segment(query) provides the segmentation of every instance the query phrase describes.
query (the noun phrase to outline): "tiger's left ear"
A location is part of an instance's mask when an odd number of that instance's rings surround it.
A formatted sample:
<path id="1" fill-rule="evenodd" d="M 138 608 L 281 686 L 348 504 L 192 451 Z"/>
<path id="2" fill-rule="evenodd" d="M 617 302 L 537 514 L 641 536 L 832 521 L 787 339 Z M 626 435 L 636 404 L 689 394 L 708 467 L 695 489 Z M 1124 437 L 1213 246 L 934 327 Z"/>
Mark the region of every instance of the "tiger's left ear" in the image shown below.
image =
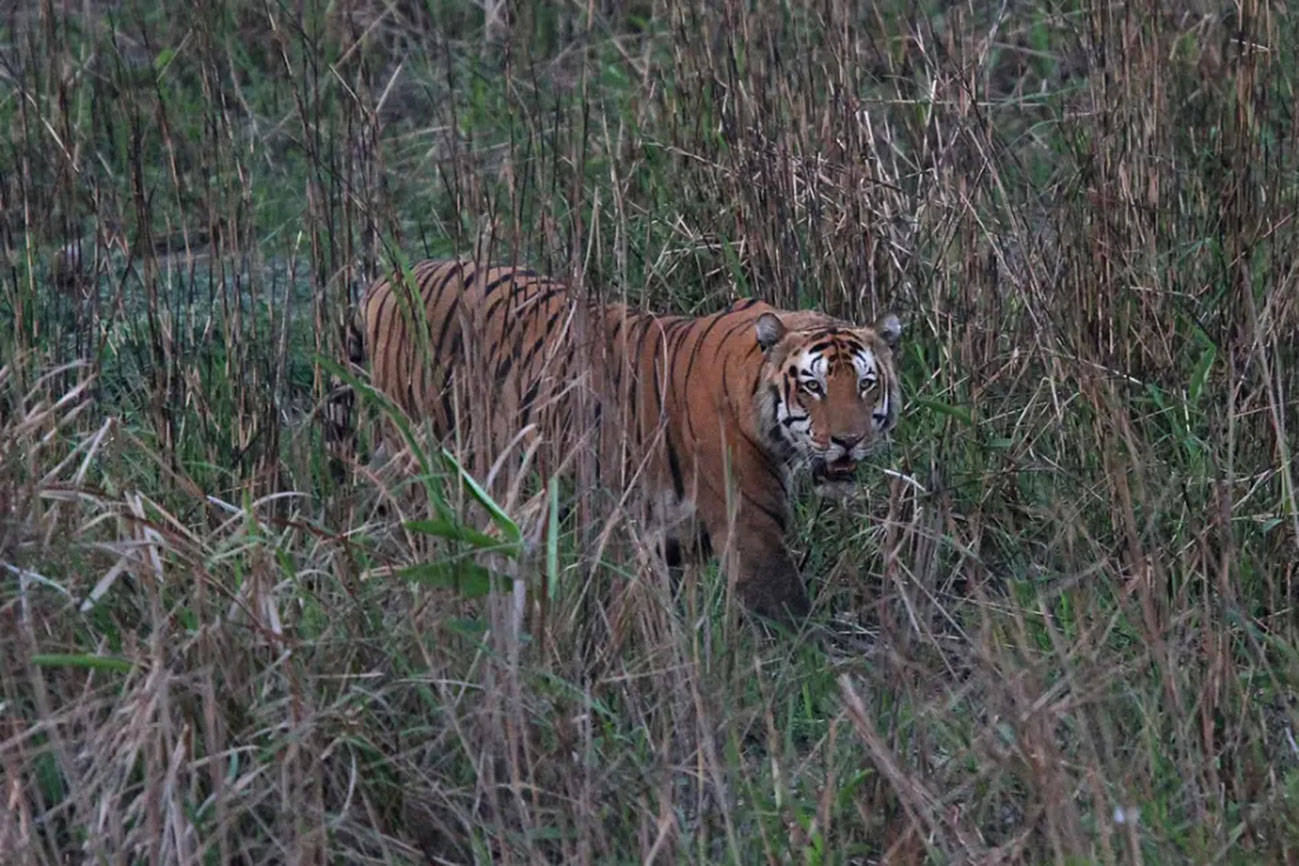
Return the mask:
<path id="1" fill-rule="evenodd" d="M 901 324 L 897 316 L 891 312 L 877 319 L 873 326 L 876 334 L 888 344 L 891 348 L 896 346 L 901 336 Z"/>
<path id="2" fill-rule="evenodd" d="M 756 337 L 764 352 L 768 350 L 778 342 L 787 333 L 784 323 L 773 313 L 767 312 L 759 316 L 755 324 Z"/>

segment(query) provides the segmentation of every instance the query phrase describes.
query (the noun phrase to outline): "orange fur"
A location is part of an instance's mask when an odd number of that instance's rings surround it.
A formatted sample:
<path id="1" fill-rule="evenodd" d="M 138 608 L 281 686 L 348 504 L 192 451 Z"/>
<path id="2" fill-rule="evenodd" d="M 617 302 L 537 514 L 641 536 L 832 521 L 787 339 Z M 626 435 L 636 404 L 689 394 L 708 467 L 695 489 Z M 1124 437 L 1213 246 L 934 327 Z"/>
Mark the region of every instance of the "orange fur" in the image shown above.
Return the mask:
<path id="1" fill-rule="evenodd" d="M 518 267 L 482 267 L 467 261 L 425 261 L 411 268 L 408 280 L 379 280 L 367 290 L 361 305 L 363 339 L 374 385 L 416 418 L 429 417 L 440 434 L 451 434 L 459 417 L 458 398 L 472 392 L 474 411 L 490 410 L 480 441 L 499 449 L 524 425 L 535 423 L 556 443 L 571 442 L 598 416 L 606 460 L 611 443 L 625 452 L 620 471 L 634 469 L 671 547 L 696 518 L 712 548 L 722 554 L 738 595 L 751 609 L 770 617 L 801 616 L 808 611 L 807 596 L 787 546 L 789 471 L 808 470 L 820 481 L 843 482 L 869 450 L 884 441 L 896 421 L 900 398 L 892 351 L 900 328 L 892 315 L 872 326 L 857 327 L 815 312 L 782 311 L 756 300 L 739 301 L 723 312 L 698 318 L 642 313 L 620 305 L 580 305 L 561 283 Z M 591 416 L 577 416 L 583 405 L 595 406 Z M 594 399 L 582 403 L 581 388 Z"/>

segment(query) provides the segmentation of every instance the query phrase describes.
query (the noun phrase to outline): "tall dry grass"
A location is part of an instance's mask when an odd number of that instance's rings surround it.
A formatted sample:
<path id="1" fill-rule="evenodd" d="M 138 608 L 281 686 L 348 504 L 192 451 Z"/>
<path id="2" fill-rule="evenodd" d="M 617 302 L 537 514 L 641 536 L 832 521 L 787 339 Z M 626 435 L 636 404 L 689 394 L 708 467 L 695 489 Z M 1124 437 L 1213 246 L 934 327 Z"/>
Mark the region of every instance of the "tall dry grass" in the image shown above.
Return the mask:
<path id="1" fill-rule="evenodd" d="M 1296 467 L 1297 373 L 1296 18 L 1283 4 L 923 3 L 649 2 L 560 5 L 374 2 L 281 4 L 212 0 L 183 15 L 141 2 L 13 6 L 0 19 L 0 587 L 0 858 L 12 863 L 99 862 L 1297 862 L 1299 799 Z M 818 616 L 796 635 L 770 636 L 739 618 L 712 566 L 689 568 L 674 582 L 580 454 L 574 474 L 505 496 L 495 524 L 452 465 L 430 452 L 427 476 L 359 464 L 338 483 L 322 438 L 326 394 L 352 298 L 368 278 L 416 257 L 473 252 L 537 265 L 592 292 L 674 311 L 707 311 L 740 293 L 863 319 L 887 306 L 904 315 L 907 413 L 864 498 L 844 507 L 804 500 L 798 539 Z M 409 521 L 433 517 L 521 540 L 514 547 Z"/>

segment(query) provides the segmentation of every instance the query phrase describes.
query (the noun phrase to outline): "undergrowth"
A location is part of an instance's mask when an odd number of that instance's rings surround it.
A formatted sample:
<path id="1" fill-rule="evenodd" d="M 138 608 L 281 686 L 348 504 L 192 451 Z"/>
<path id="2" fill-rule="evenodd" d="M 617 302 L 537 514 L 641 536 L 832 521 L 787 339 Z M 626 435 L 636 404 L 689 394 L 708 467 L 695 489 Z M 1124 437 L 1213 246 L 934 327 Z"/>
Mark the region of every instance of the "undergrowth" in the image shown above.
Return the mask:
<path id="1" fill-rule="evenodd" d="M 579 4 L 373 0 L 289 4 L 212 0 L 180 13 L 163 3 L 13 5 L 0 14 L 0 736 L 0 860 L 16 863 L 804 862 L 809 863 L 1294 863 L 1299 857 L 1297 478 L 1299 279 L 1296 16 L 1281 4 L 940 3 L 641 0 Z M 345 358 L 344 325 L 366 281 L 418 258 L 476 252 L 561 276 L 583 291 L 670 312 L 709 312 L 742 295 L 865 321 L 887 309 L 902 316 L 905 409 L 894 443 L 846 505 L 800 496 L 797 543 L 816 610 L 807 626 L 777 634 L 742 617 L 712 564 L 671 575 L 580 454 L 572 474 L 486 494 L 413 425 L 416 459 L 379 468 L 360 457 L 339 476 L 324 438 L 331 374 Z"/>

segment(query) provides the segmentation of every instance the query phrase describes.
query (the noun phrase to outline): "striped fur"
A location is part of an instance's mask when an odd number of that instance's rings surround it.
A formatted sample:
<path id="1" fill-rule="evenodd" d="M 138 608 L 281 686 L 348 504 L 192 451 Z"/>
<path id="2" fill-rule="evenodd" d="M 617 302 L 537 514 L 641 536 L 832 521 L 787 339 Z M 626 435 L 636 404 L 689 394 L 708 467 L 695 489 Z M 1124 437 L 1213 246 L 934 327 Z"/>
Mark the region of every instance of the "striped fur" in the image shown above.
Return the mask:
<path id="1" fill-rule="evenodd" d="M 489 408 L 488 424 L 474 432 L 475 442 L 499 449 L 527 424 L 537 424 L 544 439 L 573 446 L 591 426 L 576 415 L 585 406 L 599 422 L 602 460 L 619 447 L 624 455 L 612 473 L 636 477 L 671 549 L 679 538 L 701 535 L 722 555 L 737 593 L 752 610 L 774 617 L 806 614 L 808 599 L 786 544 L 790 471 L 809 471 L 820 483 L 844 483 L 867 452 L 884 441 L 896 422 L 901 400 L 892 349 L 900 333 L 897 318 L 889 315 L 870 327 L 856 327 L 815 312 L 779 311 L 758 300 L 741 301 L 722 312 L 698 318 L 641 313 L 621 305 L 582 305 L 557 281 L 517 267 L 483 267 L 468 261 L 423 261 L 404 280 L 377 280 L 361 299 L 360 318 L 373 384 L 417 418 L 430 418 L 439 433 L 466 435 L 456 420 Z"/>

